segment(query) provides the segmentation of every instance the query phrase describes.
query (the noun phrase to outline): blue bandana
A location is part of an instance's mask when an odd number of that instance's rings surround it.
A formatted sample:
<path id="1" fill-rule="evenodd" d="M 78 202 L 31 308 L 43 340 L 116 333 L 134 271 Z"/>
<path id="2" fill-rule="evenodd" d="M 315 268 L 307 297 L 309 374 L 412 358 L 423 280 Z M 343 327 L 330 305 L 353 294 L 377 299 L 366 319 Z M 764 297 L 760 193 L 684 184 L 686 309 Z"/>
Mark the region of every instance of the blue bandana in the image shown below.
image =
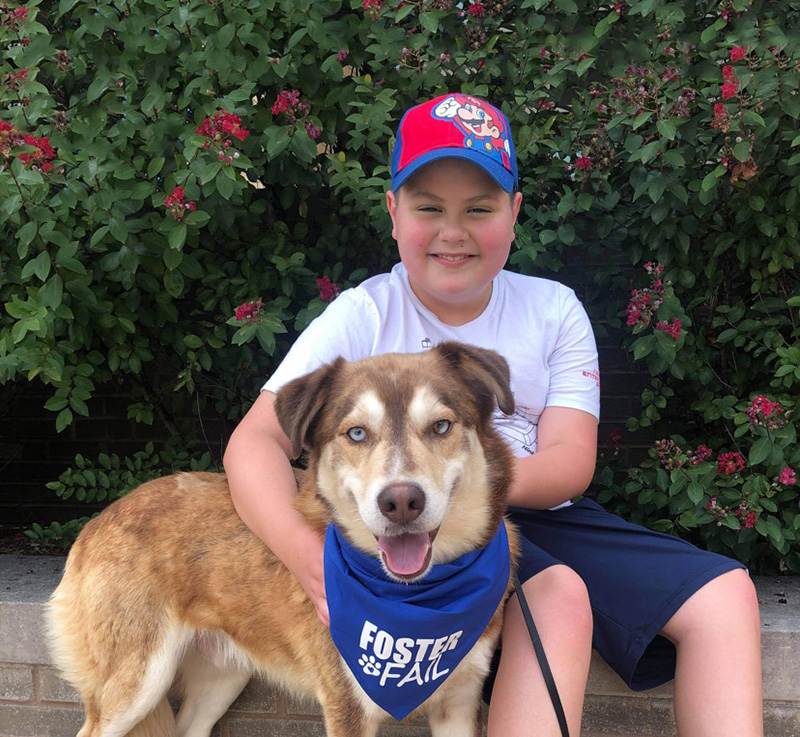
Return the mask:
<path id="1" fill-rule="evenodd" d="M 485 548 L 468 553 L 449 563 L 434 566 L 423 580 L 409 584 L 390 580 L 377 559 L 358 550 L 331 523 L 327 530 L 325 545 L 325 581 L 332 639 L 359 684 L 375 703 L 399 721 L 413 711 L 439 687 L 476 643 L 503 599 L 510 575 L 509 545 L 504 523 L 500 525 L 497 532 Z"/>

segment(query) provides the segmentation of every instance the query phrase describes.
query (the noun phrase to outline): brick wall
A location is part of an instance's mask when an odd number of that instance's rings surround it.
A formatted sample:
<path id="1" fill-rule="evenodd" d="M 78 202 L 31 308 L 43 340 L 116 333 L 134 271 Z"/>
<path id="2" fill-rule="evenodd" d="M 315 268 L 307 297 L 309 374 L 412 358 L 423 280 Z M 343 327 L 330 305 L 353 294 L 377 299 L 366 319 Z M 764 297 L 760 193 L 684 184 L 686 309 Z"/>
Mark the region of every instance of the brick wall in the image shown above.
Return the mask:
<path id="1" fill-rule="evenodd" d="M 55 520 L 61 521 L 90 514 L 100 508 L 76 502 L 62 501 L 44 485 L 56 479 L 72 462 L 77 452 L 92 459 L 102 452 L 129 456 L 142 449 L 147 442 L 164 440 L 156 426 L 148 427 L 127 419 L 128 396 L 123 389 L 98 391 L 90 402 L 90 418 L 80 418 L 60 435 L 55 430 L 55 413 L 42 409 L 50 394 L 35 385 L 17 385 L 0 391 L 0 525 L 28 525 L 34 521 L 45 523 Z M 640 394 L 648 379 L 633 366 L 625 351 L 613 344 L 600 345 L 601 378 L 601 408 L 600 441 L 602 446 L 614 428 L 624 428 L 626 419 L 637 412 Z M 218 460 L 221 456 L 221 448 L 233 427 L 221 427 L 217 418 L 208 418 L 207 424 L 214 427 L 215 446 L 211 449 Z M 625 453 L 635 452 L 650 440 L 643 432 L 634 437 L 625 432 Z"/>

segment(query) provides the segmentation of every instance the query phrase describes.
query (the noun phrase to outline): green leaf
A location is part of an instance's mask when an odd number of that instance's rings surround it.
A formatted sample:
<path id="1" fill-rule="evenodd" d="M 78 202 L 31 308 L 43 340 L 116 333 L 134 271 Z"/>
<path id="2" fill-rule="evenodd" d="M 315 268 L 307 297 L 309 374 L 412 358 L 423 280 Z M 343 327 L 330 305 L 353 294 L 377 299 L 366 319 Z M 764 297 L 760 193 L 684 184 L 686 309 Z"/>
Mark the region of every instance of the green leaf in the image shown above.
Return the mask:
<path id="1" fill-rule="evenodd" d="M 93 82 L 89 86 L 86 97 L 86 101 L 90 103 L 94 101 L 108 89 L 110 82 L 110 76 L 107 70 L 102 70 L 102 72 L 97 74 Z"/>
<path id="2" fill-rule="evenodd" d="M 307 35 L 308 28 L 304 26 L 295 31 L 290 38 L 286 47 L 287 52 L 295 46 Z"/>
<path id="3" fill-rule="evenodd" d="M 27 245 L 32 241 L 36 234 L 38 225 L 33 221 L 29 221 L 22 226 L 17 232 L 17 239 L 20 244 Z"/>
<path id="4" fill-rule="evenodd" d="M 727 170 L 725 166 L 719 165 L 712 171 L 707 174 L 703 179 L 701 185 L 701 191 L 705 192 L 710 190 L 715 187 L 720 177 L 724 175 Z"/>
<path id="5" fill-rule="evenodd" d="M 764 437 L 756 441 L 751 448 L 749 453 L 748 460 L 750 466 L 754 466 L 763 462 L 771 454 L 772 448 L 772 440 L 768 437 Z"/>
<path id="6" fill-rule="evenodd" d="M 721 17 L 716 20 L 715 23 L 703 30 L 700 36 L 700 40 L 703 45 L 707 43 L 717 36 L 718 32 L 727 24 L 727 20 Z"/>
<path id="7" fill-rule="evenodd" d="M 668 119 L 658 120 L 656 124 L 657 130 L 666 138 L 671 141 L 675 139 L 677 132 L 677 127 L 675 121 Z"/>
<path id="8" fill-rule="evenodd" d="M 163 167 L 165 162 L 165 158 L 161 156 L 156 156 L 151 159 L 148 165 L 147 170 L 147 177 L 152 178 L 159 174 Z"/>
<path id="9" fill-rule="evenodd" d="M 650 354 L 656 347 L 656 342 L 652 336 L 645 336 L 636 340 L 633 345 L 634 359 L 639 360 Z"/>
<path id="10" fill-rule="evenodd" d="M 229 200 L 233 194 L 234 188 L 234 181 L 222 170 L 215 179 L 215 185 L 218 192 L 224 199 Z"/>
<path id="11" fill-rule="evenodd" d="M 54 396 L 49 398 L 45 404 L 45 409 L 52 411 L 59 411 L 63 409 L 67 406 L 68 402 L 67 398 Z"/>
<path id="12" fill-rule="evenodd" d="M 696 482 L 692 482 L 688 487 L 687 494 L 692 503 L 696 505 L 700 503 L 703 500 L 705 493 L 704 489 L 702 485 Z"/>
<path id="13" fill-rule="evenodd" d="M 186 346 L 192 349 L 196 350 L 201 348 L 204 342 L 197 336 L 193 334 L 188 334 L 184 336 L 184 342 Z"/>
<path id="14" fill-rule="evenodd" d="M 178 298 L 182 295 L 184 288 L 184 279 L 180 271 L 171 271 L 167 270 L 164 275 L 164 285 L 168 294 L 174 298 Z"/>
<path id="15" fill-rule="evenodd" d="M 64 408 L 58 415 L 56 419 L 56 429 L 59 434 L 67 427 L 72 423 L 73 417 L 72 411 L 68 408 Z"/>
<path id="16" fill-rule="evenodd" d="M 747 141 L 742 141 L 734 146 L 733 151 L 734 156 L 740 161 L 745 161 L 749 158 L 751 154 L 750 147 L 750 143 Z"/>
<path id="17" fill-rule="evenodd" d="M 419 15 L 419 19 L 420 23 L 425 30 L 432 34 L 437 33 L 439 26 L 439 19 L 437 14 L 432 12 L 421 12 Z"/>
<path id="18" fill-rule="evenodd" d="M 766 123 L 762 116 L 753 110 L 748 109 L 743 112 L 742 118 L 743 122 L 749 125 L 757 125 L 761 127 L 765 127 Z"/>
<path id="19" fill-rule="evenodd" d="M 169 232 L 168 239 L 169 247 L 176 250 L 181 249 L 186 241 L 187 227 L 184 223 L 179 223 Z"/>
<path id="20" fill-rule="evenodd" d="M 652 116 L 652 112 L 643 112 L 636 116 L 632 125 L 632 129 L 635 130 L 645 124 Z"/>

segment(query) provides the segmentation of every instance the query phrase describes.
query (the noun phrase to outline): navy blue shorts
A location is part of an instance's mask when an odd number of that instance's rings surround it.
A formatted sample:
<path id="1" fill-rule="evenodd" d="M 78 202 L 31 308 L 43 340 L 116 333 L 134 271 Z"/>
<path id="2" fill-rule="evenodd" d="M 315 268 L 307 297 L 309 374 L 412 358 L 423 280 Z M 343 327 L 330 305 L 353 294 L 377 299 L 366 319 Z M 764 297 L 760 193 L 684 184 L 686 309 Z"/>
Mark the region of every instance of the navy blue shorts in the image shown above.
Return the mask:
<path id="1" fill-rule="evenodd" d="M 675 669 L 675 646 L 658 633 L 686 600 L 709 581 L 726 572 L 745 567 L 737 561 L 715 553 L 704 551 L 681 539 L 629 523 L 605 510 L 594 501 L 585 498 L 572 505 L 556 510 L 533 510 L 515 507 L 508 508 L 509 516 L 521 533 L 522 554 L 518 566 L 519 577 L 522 582 L 553 565 L 565 564 L 579 574 L 587 586 L 594 619 L 593 646 L 631 689 L 637 691 L 655 687 L 673 679 Z"/>

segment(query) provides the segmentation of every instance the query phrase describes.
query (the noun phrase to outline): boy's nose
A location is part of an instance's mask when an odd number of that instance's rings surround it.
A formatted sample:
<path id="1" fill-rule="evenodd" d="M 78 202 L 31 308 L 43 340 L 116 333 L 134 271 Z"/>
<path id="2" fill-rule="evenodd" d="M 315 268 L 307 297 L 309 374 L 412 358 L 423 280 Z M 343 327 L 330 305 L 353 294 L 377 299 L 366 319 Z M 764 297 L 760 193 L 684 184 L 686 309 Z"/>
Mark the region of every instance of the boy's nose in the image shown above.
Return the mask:
<path id="1" fill-rule="evenodd" d="M 468 237 L 467 229 L 457 220 L 450 220 L 444 223 L 440 231 L 440 240 L 449 243 L 462 243 L 466 241 Z"/>

